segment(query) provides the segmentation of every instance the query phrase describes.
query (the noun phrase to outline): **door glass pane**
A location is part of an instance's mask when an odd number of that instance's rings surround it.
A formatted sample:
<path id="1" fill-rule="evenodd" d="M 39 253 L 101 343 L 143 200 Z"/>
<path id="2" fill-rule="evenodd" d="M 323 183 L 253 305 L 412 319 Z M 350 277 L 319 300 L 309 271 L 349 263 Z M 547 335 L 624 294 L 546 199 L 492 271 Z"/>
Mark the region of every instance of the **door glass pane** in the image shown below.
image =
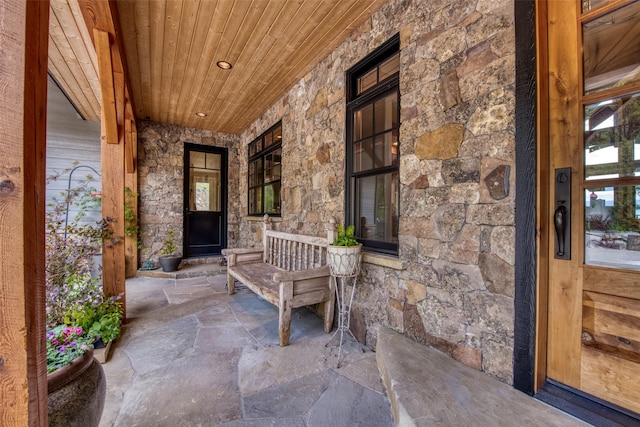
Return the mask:
<path id="1" fill-rule="evenodd" d="M 584 111 L 585 120 L 584 133 L 585 165 L 585 180 L 636 176 L 640 176 L 640 94 L 633 94 L 585 106 Z"/>
<path id="2" fill-rule="evenodd" d="M 640 186 L 616 186 L 610 187 L 586 189 L 584 194 L 585 216 L 585 264 L 640 270 Z"/>
<path id="3" fill-rule="evenodd" d="M 584 90 L 587 94 L 614 87 L 622 86 L 640 80 L 640 2 L 635 2 L 627 6 L 619 9 L 583 25 L 583 43 Z"/>
<path id="4" fill-rule="evenodd" d="M 189 203 L 191 211 L 220 211 L 221 207 L 221 178 L 220 171 L 214 171 L 203 169 L 190 168 L 190 199 Z"/>
<path id="5" fill-rule="evenodd" d="M 356 231 L 359 238 L 396 243 L 398 239 L 399 184 L 398 173 L 392 173 L 384 174 L 356 179 Z"/>
<path id="6" fill-rule="evenodd" d="M 205 153 L 203 152 L 190 151 L 189 157 L 190 159 L 190 167 L 200 168 L 204 168 L 205 166 Z"/>
<path id="7" fill-rule="evenodd" d="M 221 155 L 219 154 L 207 153 L 206 156 L 206 167 L 207 169 L 211 169 L 220 170 L 221 168 Z"/>

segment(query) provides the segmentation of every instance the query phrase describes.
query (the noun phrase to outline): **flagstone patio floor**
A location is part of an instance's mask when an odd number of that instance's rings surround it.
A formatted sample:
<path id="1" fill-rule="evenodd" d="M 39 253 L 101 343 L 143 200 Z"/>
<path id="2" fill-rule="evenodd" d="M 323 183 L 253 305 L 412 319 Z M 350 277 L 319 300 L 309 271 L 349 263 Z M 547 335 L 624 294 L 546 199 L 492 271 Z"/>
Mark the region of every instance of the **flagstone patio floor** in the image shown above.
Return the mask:
<path id="1" fill-rule="evenodd" d="M 279 347 L 276 309 L 242 286 L 236 286 L 236 295 L 227 296 L 224 266 L 183 266 L 179 275 L 150 272 L 147 276 L 127 280 L 127 320 L 122 337 L 115 342 L 108 360 L 103 366 L 107 377 L 107 398 L 100 426 L 132 427 L 137 426 L 312 427 L 393 426 L 392 405 L 401 426 L 443 425 L 518 425 L 583 425 L 575 419 L 478 372 L 468 373 L 467 368 L 444 356 L 421 352 L 425 347 L 403 341 L 404 337 L 391 331 L 381 331 L 381 344 L 390 346 L 378 350 L 379 356 L 349 337 L 343 342 L 341 363 L 338 368 L 338 338 L 324 332 L 322 319 L 304 307 L 293 311 L 290 346 Z M 377 367 L 381 364 L 393 402 L 391 406 Z M 494 393 L 491 399 L 475 400 L 473 394 Z M 431 384 L 408 381 L 412 377 L 424 381 L 434 378 Z M 452 376 L 446 373 L 461 375 L 452 385 Z M 470 374 L 474 383 L 464 383 Z"/>

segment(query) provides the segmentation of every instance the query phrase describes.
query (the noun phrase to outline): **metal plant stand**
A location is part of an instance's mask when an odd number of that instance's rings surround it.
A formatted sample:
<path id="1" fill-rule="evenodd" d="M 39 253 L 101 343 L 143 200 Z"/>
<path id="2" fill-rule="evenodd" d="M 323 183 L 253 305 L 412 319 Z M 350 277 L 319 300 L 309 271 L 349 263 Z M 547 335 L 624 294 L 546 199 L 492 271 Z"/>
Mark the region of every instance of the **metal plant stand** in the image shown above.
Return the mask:
<path id="1" fill-rule="evenodd" d="M 340 334 L 337 368 L 340 366 L 342 345 L 345 333 L 350 334 L 353 339 L 357 341 L 350 329 L 350 314 L 355 292 L 356 282 L 360 271 L 361 255 L 359 252 L 357 255 L 333 255 L 333 262 L 329 262 L 331 274 L 331 279 L 336 290 L 338 315 L 338 326 L 326 346 L 328 346 L 337 334 Z M 346 288 L 351 284 L 351 289 L 350 293 Z"/>

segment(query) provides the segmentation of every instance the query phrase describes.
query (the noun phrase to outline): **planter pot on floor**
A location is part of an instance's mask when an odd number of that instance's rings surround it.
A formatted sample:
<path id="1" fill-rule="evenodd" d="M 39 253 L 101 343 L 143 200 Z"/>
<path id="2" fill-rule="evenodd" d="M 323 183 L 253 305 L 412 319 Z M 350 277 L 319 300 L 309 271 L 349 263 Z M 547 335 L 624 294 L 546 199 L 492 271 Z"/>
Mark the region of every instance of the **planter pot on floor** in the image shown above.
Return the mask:
<path id="1" fill-rule="evenodd" d="M 177 271 L 180 264 L 183 258 L 179 256 L 159 256 L 159 262 L 164 272 L 170 272 Z"/>
<path id="2" fill-rule="evenodd" d="M 89 349 L 84 356 L 78 358 L 71 364 L 63 367 L 47 375 L 48 389 L 48 409 L 49 427 L 98 427 L 101 418 L 106 396 L 106 380 L 104 372 L 100 364 L 93 356 L 93 349 Z"/>

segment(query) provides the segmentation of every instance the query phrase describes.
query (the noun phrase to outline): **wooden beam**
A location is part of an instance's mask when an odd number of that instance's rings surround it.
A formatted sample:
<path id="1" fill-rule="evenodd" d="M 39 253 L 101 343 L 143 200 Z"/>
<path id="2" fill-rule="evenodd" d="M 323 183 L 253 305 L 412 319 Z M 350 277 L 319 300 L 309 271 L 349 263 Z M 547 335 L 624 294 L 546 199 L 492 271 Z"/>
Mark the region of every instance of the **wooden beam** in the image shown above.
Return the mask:
<path id="1" fill-rule="evenodd" d="M 45 338 L 44 242 L 46 114 L 49 1 L 0 1 L 0 14 L 3 24 L 0 34 L 0 96 L 5 102 L 0 103 L 0 149 L 2 156 L 0 163 L 0 409 L 0 426 L 47 426 L 47 398 Z"/>
<path id="2" fill-rule="evenodd" d="M 113 75 L 114 73 L 112 65 L 111 52 L 109 37 L 109 33 L 96 28 L 93 32 L 98 63 L 98 71 L 101 89 L 102 105 L 102 118 L 104 131 L 102 137 L 108 143 L 114 144 L 118 143 L 118 123 L 115 99 L 115 91 Z"/>

